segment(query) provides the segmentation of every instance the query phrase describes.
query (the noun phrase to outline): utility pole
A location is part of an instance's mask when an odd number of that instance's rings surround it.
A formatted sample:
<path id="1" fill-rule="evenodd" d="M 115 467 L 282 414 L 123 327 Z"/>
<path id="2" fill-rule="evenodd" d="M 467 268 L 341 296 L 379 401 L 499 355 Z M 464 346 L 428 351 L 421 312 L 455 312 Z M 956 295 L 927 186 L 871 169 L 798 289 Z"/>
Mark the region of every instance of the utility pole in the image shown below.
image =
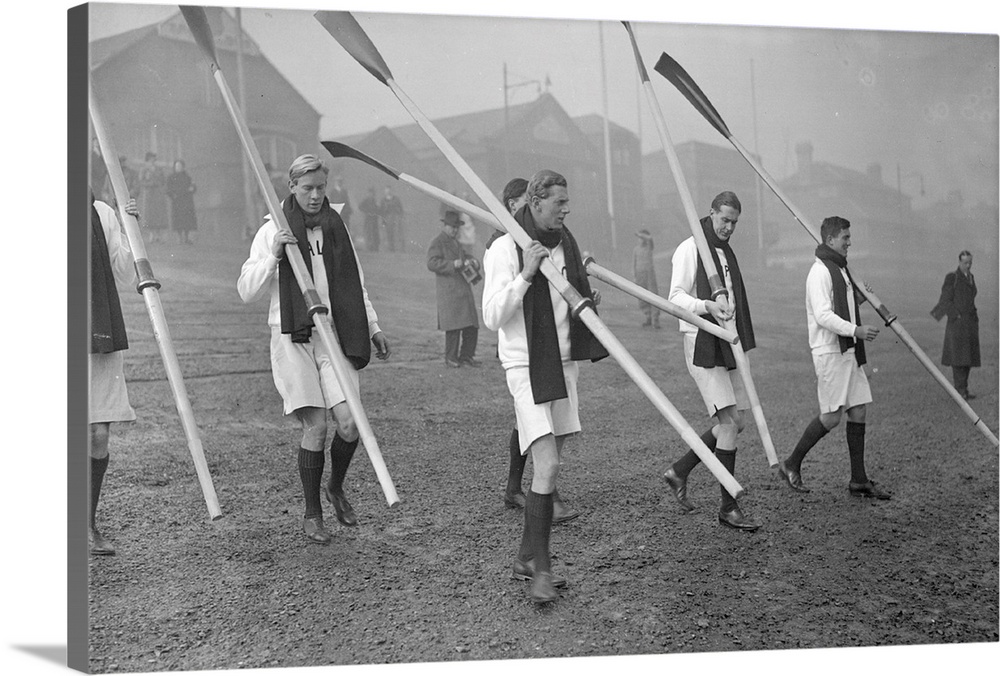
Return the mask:
<path id="1" fill-rule="evenodd" d="M 601 71 L 603 110 L 603 128 L 606 182 L 608 217 L 610 222 L 612 251 L 617 253 L 617 240 L 613 196 L 613 184 L 608 111 L 608 96 L 603 31 L 603 24 L 598 21 Z"/>

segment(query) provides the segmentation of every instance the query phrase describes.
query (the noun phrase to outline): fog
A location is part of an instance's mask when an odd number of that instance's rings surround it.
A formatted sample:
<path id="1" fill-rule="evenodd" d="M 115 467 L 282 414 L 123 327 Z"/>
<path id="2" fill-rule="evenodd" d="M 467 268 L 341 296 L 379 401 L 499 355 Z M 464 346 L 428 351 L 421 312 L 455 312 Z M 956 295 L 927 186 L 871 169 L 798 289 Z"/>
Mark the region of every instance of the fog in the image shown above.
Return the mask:
<path id="1" fill-rule="evenodd" d="M 982 289 L 996 299 L 998 171 L 998 36 L 987 34 L 666 23 L 671 13 L 663 10 L 662 21 L 633 21 L 636 38 L 675 143 L 696 140 L 727 147 L 726 141 L 652 67 L 663 51 L 675 58 L 701 86 L 739 141 L 760 156 L 765 167 L 779 182 L 796 171 L 795 145 L 810 141 L 815 160 L 858 172 L 878 163 L 884 184 L 905 194 L 917 213 L 960 197 L 962 214 L 935 222 L 927 246 L 940 250 L 940 266 L 909 265 L 897 255 L 892 266 L 910 281 L 919 271 L 927 274 L 919 283 L 928 288 L 954 265 L 959 247 L 976 249 Z M 398 83 L 430 119 L 504 106 L 503 72 L 507 69 L 509 103 L 528 102 L 545 89 L 573 116 L 603 112 L 602 65 L 607 77 L 608 118 L 640 135 L 644 153 L 663 152 L 640 85 L 628 36 L 620 22 L 614 20 L 509 18 L 355 12 L 355 16 L 383 55 Z M 322 115 L 320 137 L 327 140 L 413 122 L 393 94 L 356 63 L 315 20 L 312 10 L 245 8 L 239 13 L 244 29 L 274 65 Z M 176 6 L 94 4 L 91 15 L 91 40 L 162 20 L 177 11 Z M 788 230 L 798 228 L 787 214 Z"/>

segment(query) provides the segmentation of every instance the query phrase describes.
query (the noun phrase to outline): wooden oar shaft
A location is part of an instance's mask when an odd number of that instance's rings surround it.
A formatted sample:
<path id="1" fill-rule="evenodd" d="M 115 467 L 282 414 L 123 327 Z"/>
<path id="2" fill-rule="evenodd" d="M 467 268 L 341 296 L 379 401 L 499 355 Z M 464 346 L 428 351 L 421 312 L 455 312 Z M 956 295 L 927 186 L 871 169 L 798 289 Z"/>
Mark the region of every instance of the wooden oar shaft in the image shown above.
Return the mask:
<path id="1" fill-rule="evenodd" d="M 161 284 L 152 276 L 152 269 L 147 259 L 143 241 L 136 219 L 125 211 L 125 205 L 130 199 L 127 185 L 118 158 L 117 149 L 106 128 L 92 90 L 89 90 L 89 106 L 93 124 L 116 198 L 119 213 L 134 258 L 139 280 L 138 287 L 143 297 L 152 326 L 154 335 L 178 412 L 203 496 L 211 519 L 216 520 L 223 516 L 203 449 L 198 430 L 160 301 L 158 290 Z"/>
<path id="2" fill-rule="evenodd" d="M 390 506 L 396 505 L 399 499 L 376 440 L 361 403 L 359 394 L 348 374 L 351 367 L 343 353 L 329 323 L 321 317 L 329 311 L 322 303 L 297 245 L 285 245 L 285 252 L 322 342 L 331 359 L 337 379 L 358 429 L 359 435 L 375 471 L 386 500 Z M 182 12 L 196 40 L 210 63 L 216 83 L 220 91 L 273 220 L 280 229 L 291 232 L 280 203 L 248 126 L 222 71 L 216 61 L 211 33 L 203 8 L 182 7 Z"/>
<path id="3" fill-rule="evenodd" d="M 472 169 L 395 81 L 374 45 L 349 13 L 341 13 L 340 18 L 334 12 L 319 12 L 316 16 L 328 31 L 372 74 L 389 87 L 403 106 L 504 227 L 522 249 L 530 246 L 532 240 Z M 567 302 L 571 312 L 585 323 L 620 364 L 631 363 L 628 372 L 634 381 L 643 372 L 598 317 L 589 298 L 584 298 L 561 274 L 548 258 L 544 258 L 539 270 Z M 695 433 L 687 426 L 690 433 L 683 431 L 682 435 L 694 449 L 697 443 L 702 443 L 706 464 L 731 493 L 740 494 L 741 490 L 721 463 L 711 464 L 713 458 Z M 684 422 L 678 414 L 667 418 L 676 428 Z M 658 391 L 650 379 L 645 376 L 646 386 Z M 344 30 L 350 34 L 344 37 Z M 666 397 L 659 393 L 665 402 Z"/>
<path id="4" fill-rule="evenodd" d="M 816 242 L 821 243 L 820 235 L 801 215 L 770 175 L 734 136 L 704 93 L 680 65 L 664 52 L 655 69 L 674 85 L 720 134 L 727 138 L 760 177 Z M 939 383 L 994 446 L 998 445 L 998 439 L 940 372 L 892 314 L 862 282 L 859 289 L 882 318 L 933 377 Z"/>
<path id="5" fill-rule="evenodd" d="M 655 121 L 665 153 L 683 204 L 691 232 L 708 279 L 713 300 L 729 301 L 728 291 L 719 274 L 708 242 L 703 231 L 678 157 L 667 127 L 666 121 L 647 75 L 631 27 L 626 24 L 637 64 L 643 79 L 643 86 L 651 112 Z M 742 344 L 737 344 L 732 347 L 737 364 L 738 373 L 742 379 L 769 466 L 774 467 L 778 464 L 776 452 L 763 412 Z M 736 326 L 733 319 L 721 323 L 725 329 L 735 332 Z"/>
<path id="6" fill-rule="evenodd" d="M 664 118 L 653 91 L 651 82 L 647 80 L 642 84 L 672 173 L 678 188 L 678 192 L 699 253 L 703 261 L 713 299 L 723 296 L 728 298 L 728 291 L 720 276 L 701 228 L 699 218 Z"/>
<path id="7" fill-rule="evenodd" d="M 869 290 L 868 285 L 852 267 L 852 275 L 857 281 L 856 287 L 888 326 L 900 339 L 903 343 L 967 416 L 978 430 L 996 447 L 1000 446 L 1000 441 L 965 399 L 947 379 L 916 342 L 897 318 L 873 292 Z M 779 199 L 796 220 L 817 243 L 822 243 L 820 233 L 798 210 L 773 179 L 737 139 L 730 134 L 729 139 L 732 144 Z"/>
<path id="8" fill-rule="evenodd" d="M 592 257 L 585 257 L 584 264 L 588 274 L 593 277 L 608 284 L 677 318 L 687 322 L 731 344 L 736 344 L 739 340 L 738 334 L 706 320 L 700 316 L 681 307 L 596 263 Z"/>
<path id="9" fill-rule="evenodd" d="M 685 421 L 598 316 L 592 307 L 590 299 L 583 298 L 549 259 L 544 258 L 539 271 L 567 301 L 573 313 L 586 324 L 596 338 L 609 352 L 667 420 L 699 456 L 716 478 L 735 496 L 742 494 L 742 489 L 732 476 L 707 448 L 698 435 Z M 471 168 L 393 80 L 389 79 L 388 84 L 399 100 L 476 193 L 490 208 L 493 215 L 522 248 L 529 246 L 532 240 Z"/>
<path id="10" fill-rule="evenodd" d="M 697 455 L 713 475 L 733 497 L 738 499 L 744 492 L 742 487 L 700 438 L 699 434 L 691 427 L 663 393 L 590 307 L 586 307 L 579 317 L 635 383 L 647 398 Z"/>
<path id="11" fill-rule="evenodd" d="M 321 303 L 298 245 L 285 245 L 285 254 L 288 258 L 299 286 L 306 300 L 307 307 L 311 307 L 313 321 L 325 348 L 330 356 L 334 371 L 358 430 L 363 445 L 375 471 L 389 507 L 399 503 L 399 498 L 376 439 L 350 374 L 352 368 L 344 355 L 331 323 L 325 320 L 327 309 Z M 276 193 L 267 175 L 262 158 L 221 70 L 215 69 L 215 78 L 235 124 L 243 146 L 248 155 L 258 183 L 262 189 L 271 216 L 280 229 L 291 232 Z"/>

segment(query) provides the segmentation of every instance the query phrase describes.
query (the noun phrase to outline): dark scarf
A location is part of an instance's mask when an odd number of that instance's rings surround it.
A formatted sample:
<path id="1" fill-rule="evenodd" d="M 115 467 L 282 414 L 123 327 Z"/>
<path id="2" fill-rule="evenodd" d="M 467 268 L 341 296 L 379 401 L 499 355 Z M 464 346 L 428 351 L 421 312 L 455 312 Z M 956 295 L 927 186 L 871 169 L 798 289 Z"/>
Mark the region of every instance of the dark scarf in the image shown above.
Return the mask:
<path id="1" fill-rule="evenodd" d="M 833 297 L 833 307 L 835 314 L 847 321 L 851 321 L 847 295 L 847 285 L 839 271 L 844 270 L 851 282 L 852 286 L 856 289 L 856 285 L 847 267 L 847 259 L 823 243 L 816 247 L 815 255 L 827 267 L 832 281 Z M 837 336 L 842 354 L 854 346 L 856 360 L 859 366 L 866 364 L 865 346 L 863 341 L 858 341 L 853 337 Z M 860 311 L 856 291 L 853 300 L 856 325 L 860 325 Z"/>
<path id="2" fill-rule="evenodd" d="M 535 403 L 539 404 L 568 397 L 563 375 L 556 323 L 547 280 L 540 272 L 534 276 L 523 300 L 523 308 L 529 357 L 529 377 Z M 562 243 L 567 281 L 584 297 L 590 298 L 592 293 L 579 249 L 574 237 L 564 226 L 559 232 L 539 232 L 529 207 L 523 206 L 514 217 L 531 239 L 539 241 L 550 249 Z M 574 361 L 586 360 L 597 361 L 609 355 L 582 321 L 570 316 L 570 358 Z M 519 268 L 523 268 L 523 251 L 517 246 Z"/>
<path id="3" fill-rule="evenodd" d="M 303 212 L 293 194 L 285 199 L 282 208 L 304 260 L 308 273 L 312 276 L 311 256 L 306 228 L 307 219 L 322 229 L 323 238 L 322 253 L 330 297 L 330 315 L 344 354 L 359 371 L 370 362 L 371 351 L 367 316 L 358 268 L 348 232 L 341 218 L 325 198 L 320 211 L 314 217 Z M 279 293 L 281 328 L 282 334 L 292 334 L 292 342 L 310 342 L 313 325 L 287 255 L 279 263 Z"/>
<path id="4" fill-rule="evenodd" d="M 747 351 L 755 347 L 755 340 L 751 317 L 741 273 L 736 256 L 728 241 L 724 241 L 715 233 L 710 215 L 701 219 L 700 224 L 704 233 L 715 267 L 723 284 L 725 275 L 715 248 L 721 248 L 725 254 L 733 289 L 733 296 L 730 300 L 731 305 L 735 308 L 736 328 L 743 350 Z M 694 358 L 693 365 L 706 368 L 724 366 L 729 370 L 736 369 L 736 361 L 730 344 L 703 330 L 699 330 L 696 335 Z M 704 264 L 699 253 L 697 260 L 696 283 L 696 294 L 699 299 L 710 299 L 712 290 L 710 286 Z M 702 317 L 714 324 L 719 324 L 710 313 Z"/>
<path id="5" fill-rule="evenodd" d="M 92 233 L 91 246 L 91 330 L 92 336 L 90 353 L 107 353 L 128 349 L 127 336 L 107 243 L 99 215 L 94 205 L 95 198 L 91 194 L 90 217 Z"/>

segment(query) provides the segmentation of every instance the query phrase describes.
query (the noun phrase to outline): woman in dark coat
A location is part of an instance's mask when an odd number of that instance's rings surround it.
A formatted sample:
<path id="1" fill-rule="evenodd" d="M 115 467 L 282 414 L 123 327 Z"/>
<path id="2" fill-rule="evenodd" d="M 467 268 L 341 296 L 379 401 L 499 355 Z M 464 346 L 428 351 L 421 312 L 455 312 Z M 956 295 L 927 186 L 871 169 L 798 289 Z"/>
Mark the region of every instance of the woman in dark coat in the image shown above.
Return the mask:
<path id="1" fill-rule="evenodd" d="M 942 288 L 939 302 L 931 312 L 936 321 L 947 315 L 947 321 L 942 356 L 942 365 L 952 366 L 955 389 L 967 400 L 975 397 L 968 392 L 968 378 L 971 367 L 980 367 L 979 321 L 977 311 L 974 303 L 977 290 L 974 278 L 971 272 L 972 254 L 963 250 L 959 255 L 959 265 L 957 270 L 946 275 Z"/>
<path id="2" fill-rule="evenodd" d="M 190 176 L 185 170 L 185 163 L 179 159 L 174 162 L 174 171 L 167 179 L 167 193 L 171 202 L 171 217 L 173 229 L 177 231 L 180 243 L 191 243 L 190 232 L 197 229 L 197 224 L 193 198 L 196 187 L 193 183 Z"/>

